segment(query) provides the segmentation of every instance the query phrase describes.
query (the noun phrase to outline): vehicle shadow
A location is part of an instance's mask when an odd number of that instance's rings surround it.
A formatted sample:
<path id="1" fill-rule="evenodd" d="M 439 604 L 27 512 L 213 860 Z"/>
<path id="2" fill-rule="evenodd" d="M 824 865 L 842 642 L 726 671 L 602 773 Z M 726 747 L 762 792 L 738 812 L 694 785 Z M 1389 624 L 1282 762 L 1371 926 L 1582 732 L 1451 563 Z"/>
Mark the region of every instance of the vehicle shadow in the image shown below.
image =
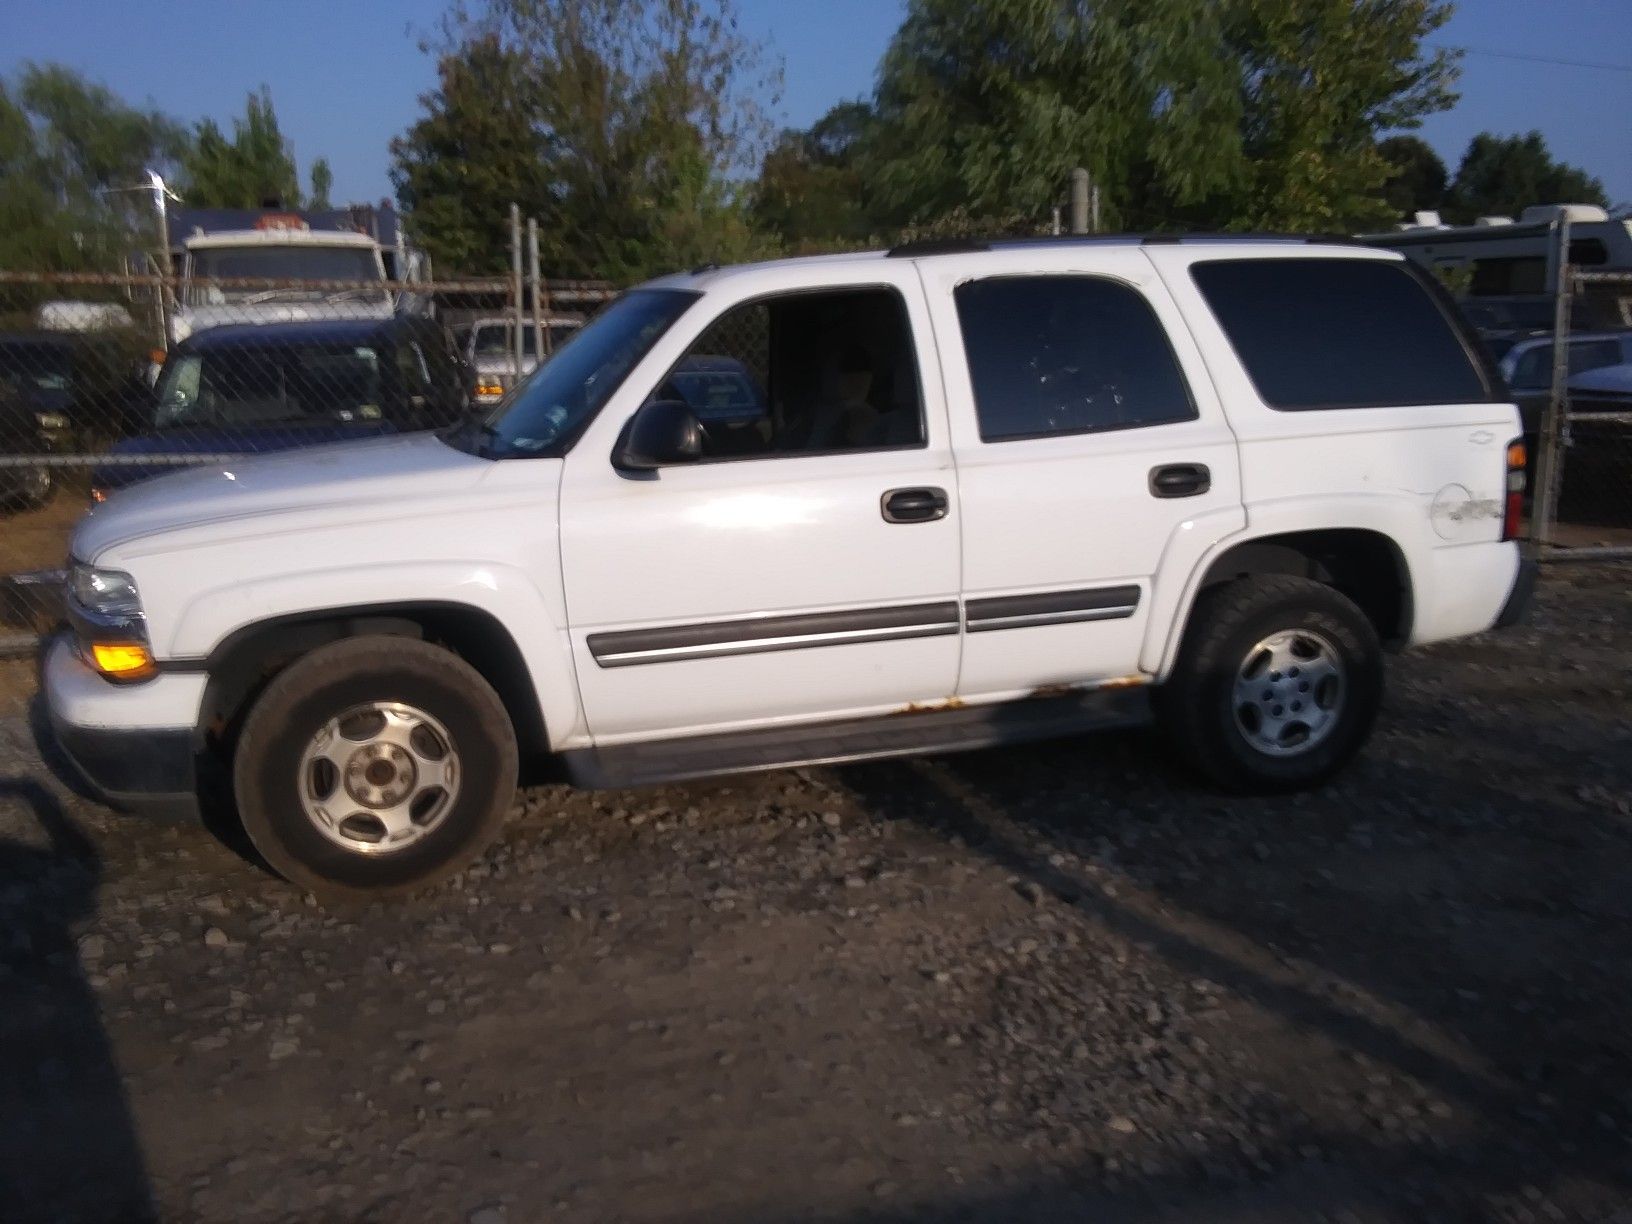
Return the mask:
<path id="1" fill-rule="evenodd" d="M 839 780 L 882 819 L 911 820 L 947 841 L 967 847 L 1013 877 L 1063 921 L 1111 934 L 1186 980 L 1210 981 L 1281 1029 L 1309 1034 L 1360 1080 L 1351 1111 L 1333 1107 L 1328 1085 L 1305 1084 L 1274 1048 L 1250 1050 L 1253 1077 L 1278 1083 L 1269 1111 L 1281 1114 L 1274 1143 L 1233 1160 L 1248 1183 L 1290 1175 L 1318 1151 L 1321 1173 L 1310 1209 L 1411 1212 L 1409 1194 L 1427 1193 L 1441 1210 L 1480 1215 L 1497 1199 L 1568 1185 L 1603 1202 L 1632 1201 L 1632 1040 L 1623 1022 L 1632 1001 L 1632 878 L 1624 843 L 1609 855 L 1587 812 L 1558 801 L 1543 782 L 1521 796 L 1497 765 L 1502 741 L 1496 734 L 1461 759 L 1427 763 L 1378 752 L 1333 785 L 1358 788 L 1340 804 L 1315 796 L 1249 801 L 1202 793 L 1152 735 L 1129 733 L 921 762 L 847 767 Z M 1038 1183 L 1035 1201 L 972 1189 L 968 1199 L 859 1219 L 1050 1218 L 1051 1205 L 1093 1200 L 1096 1218 L 1117 1218 L 1114 1202 L 1184 1199 L 1203 1180 L 1197 1162 L 1175 1147 L 1172 1168 L 1120 1178 L 1112 1196 L 1090 1171 L 1072 1184 Z M 1360 1106 L 1368 1074 L 1440 1106 L 1380 1130 Z"/>
<path id="2" fill-rule="evenodd" d="M 0 1213 L 8 1221 L 147 1221 L 157 1217 L 133 1119 L 96 998 L 85 973 L 74 927 L 96 912 L 102 861 L 90 839 L 67 817 L 57 799 L 38 782 L 26 777 L 0 777 L 0 805 L 24 810 L 41 832 L 42 842 L 0 838 L 0 1028 Z"/>

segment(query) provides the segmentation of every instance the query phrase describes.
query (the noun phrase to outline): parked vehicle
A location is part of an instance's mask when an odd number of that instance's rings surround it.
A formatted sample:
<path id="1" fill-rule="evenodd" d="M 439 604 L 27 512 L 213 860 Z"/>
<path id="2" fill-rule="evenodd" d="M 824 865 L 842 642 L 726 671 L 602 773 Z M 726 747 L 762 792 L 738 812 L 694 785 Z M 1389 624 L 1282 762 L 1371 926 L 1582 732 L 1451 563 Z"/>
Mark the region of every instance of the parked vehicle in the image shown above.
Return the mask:
<path id="1" fill-rule="evenodd" d="M 1518 416 L 1444 296 L 1398 254 L 1316 241 L 1106 240 L 913 244 L 888 252 L 704 270 L 654 281 L 619 298 L 491 413 L 452 430 L 208 467 L 125 491 L 94 510 L 74 533 L 69 604 L 75 631 L 48 647 L 43 684 L 55 734 L 89 779 L 117 802 L 192 805 L 200 776 L 226 771 L 247 833 L 274 869 L 327 894 L 380 895 L 441 878 L 478 854 L 505 818 L 522 762 L 549 757 L 580 786 L 627 785 L 782 766 L 974 748 L 1158 720 L 1193 769 L 1230 790 L 1284 791 L 1326 781 L 1361 749 L 1380 706 L 1384 650 L 1459 637 L 1516 621 L 1534 578 L 1514 539 L 1524 493 Z M 684 390 L 688 373 L 724 357 L 740 363 L 766 398 L 762 425 L 725 451 Z"/>
<path id="2" fill-rule="evenodd" d="M 395 317 L 383 320 L 354 320 L 217 327 L 190 338 L 169 354 L 154 392 L 150 418 L 144 431 L 117 442 L 92 476 L 93 500 L 101 500 L 118 488 L 174 470 L 177 461 L 196 456 L 201 462 L 444 426 L 458 421 L 470 408 L 469 380 L 442 328 L 427 319 Z"/>
<path id="3" fill-rule="evenodd" d="M 1527 337 L 1512 345 L 1498 366 L 1520 410 L 1524 435 L 1534 460 L 1542 421 L 1551 395 L 1555 343 L 1551 333 Z M 1572 332 L 1567 339 L 1567 388 L 1574 391 L 1580 376 L 1608 367 L 1632 363 L 1632 331 Z"/>
<path id="4" fill-rule="evenodd" d="M 10 382 L 0 381 L 0 513 L 37 508 L 50 501 L 56 482 L 54 469 L 45 463 L 30 464 L 26 461 L 33 456 L 48 456 L 54 448 L 53 442 L 34 405 Z"/>
<path id="5" fill-rule="evenodd" d="M 1552 204 L 1527 207 L 1517 220 L 1503 216 L 1484 217 L 1471 226 L 1445 226 L 1435 212 L 1418 213 L 1414 222 L 1390 232 L 1363 235 L 1361 241 L 1401 252 L 1435 274 L 1462 286 L 1465 305 L 1501 312 L 1518 325 L 1552 327 L 1552 299 L 1557 283 L 1555 224 L 1567 217 L 1570 222 L 1569 264 L 1600 271 L 1632 271 L 1632 220 L 1589 204 Z M 1623 292 L 1609 291 L 1607 303 L 1591 296 L 1581 304 L 1583 311 L 1609 313 L 1611 318 L 1596 320 L 1604 325 L 1613 321 Z M 1586 312 L 1578 317 L 1591 322 Z"/>
<path id="6" fill-rule="evenodd" d="M 1598 521 L 1625 523 L 1632 519 L 1632 364 L 1619 364 L 1582 372 L 1569 381 L 1570 422 L 1565 464 L 1564 494 L 1575 507 L 1594 500 L 1598 505 L 1586 507 Z"/>
<path id="7" fill-rule="evenodd" d="M 348 318 L 385 319 L 394 315 L 397 302 L 387 287 L 380 245 L 365 234 L 284 228 L 199 235 L 187 240 L 180 303 L 171 315 L 172 343 L 216 326 Z M 232 283 L 245 280 L 334 282 L 333 287 L 292 285 L 265 288 Z"/>
<path id="8" fill-rule="evenodd" d="M 117 435 L 128 428 L 144 392 L 139 369 L 140 347 L 131 333 L 72 334 L 44 331 L 0 333 L 0 381 L 19 402 L 18 411 L 32 411 L 37 427 L 55 447 L 64 448 L 74 439 L 86 446 Z M 6 450 L 7 435 L 0 432 L 0 451 Z"/>
<path id="9" fill-rule="evenodd" d="M 468 327 L 463 340 L 464 357 L 476 372 L 475 400 L 480 404 L 495 404 L 519 379 L 530 373 L 538 365 L 537 334 L 530 325 L 522 329 L 523 353 L 519 376 L 516 369 L 513 318 L 492 317 L 477 320 Z M 584 323 L 575 316 L 551 315 L 542 321 L 548 354 L 560 348 Z"/>

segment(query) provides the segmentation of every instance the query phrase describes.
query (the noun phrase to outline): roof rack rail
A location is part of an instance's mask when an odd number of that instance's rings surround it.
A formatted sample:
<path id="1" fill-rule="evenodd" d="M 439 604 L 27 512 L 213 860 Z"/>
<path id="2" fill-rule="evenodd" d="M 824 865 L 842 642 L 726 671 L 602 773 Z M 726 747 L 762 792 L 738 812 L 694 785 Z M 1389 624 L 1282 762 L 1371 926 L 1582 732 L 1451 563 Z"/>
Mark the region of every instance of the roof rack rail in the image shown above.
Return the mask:
<path id="1" fill-rule="evenodd" d="M 986 252 L 992 249 L 990 243 L 984 240 L 969 238 L 936 238 L 909 241 L 890 248 L 886 257 L 893 258 L 907 258 L 932 255 Z"/>

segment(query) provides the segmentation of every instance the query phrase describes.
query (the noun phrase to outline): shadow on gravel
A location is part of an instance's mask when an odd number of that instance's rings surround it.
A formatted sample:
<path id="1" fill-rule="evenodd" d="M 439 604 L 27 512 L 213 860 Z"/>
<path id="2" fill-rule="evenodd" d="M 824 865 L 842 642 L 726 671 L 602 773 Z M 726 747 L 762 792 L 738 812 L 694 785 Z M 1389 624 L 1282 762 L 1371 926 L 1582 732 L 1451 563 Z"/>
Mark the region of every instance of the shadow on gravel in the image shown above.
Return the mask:
<path id="1" fill-rule="evenodd" d="M 0 838 L 0 1058 L 0 1215 L 11 1224 L 34 1220 L 140 1222 L 157 1218 L 130 1110 L 93 991 L 84 976 L 73 928 L 95 912 L 102 865 L 93 843 L 67 818 L 56 798 L 32 778 L 0 777 L 0 804 L 22 805 L 41 828 L 44 845 Z"/>
<path id="2" fill-rule="evenodd" d="M 1156 738 L 1133 733 L 909 764 L 850 767 L 841 780 L 882 819 L 908 819 L 974 850 L 1043 899 L 1142 948 L 1187 979 L 1207 979 L 1294 1030 L 1317 1035 L 1346 1054 L 1364 1095 L 1363 1067 L 1449 1105 L 1435 1118 L 1407 1107 L 1383 1128 L 1278 1063 L 1277 1049 L 1254 1048 L 1249 1082 L 1266 1067 L 1285 1072 L 1280 1093 L 1263 1103 L 1279 1135 L 1269 1149 L 1202 1156 L 1171 1147 L 1171 1163 L 1122 1172 L 1111 1195 L 1095 1171 L 1016 1194 L 971 1192 L 953 1202 L 855 1217 L 859 1220 L 1080 1218 L 1123 1219 L 1119 1205 L 1143 1204 L 1135 1218 L 1166 1218 L 1153 1204 L 1179 1205 L 1216 1175 L 1215 1156 L 1263 1189 L 1290 1183 L 1257 1205 L 1271 1218 L 1297 1218 L 1296 1209 L 1357 1212 L 1356 1219 L 1422 1206 L 1481 1215 L 1493 1200 L 1518 1201 L 1555 1188 L 1584 1189 L 1597 1203 L 1632 1203 L 1632 1040 L 1624 1020 L 1632 1003 L 1632 875 L 1624 837 L 1606 855 L 1602 829 L 1587 828 L 1588 813 L 1548 797 L 1556 777 L 1518 795 L 1501 766 L 1503 729 L 1523 755 L 1522 720 L 1491 723 L 1488 736 L 1459 763 L 1388 759 L 1380 751 L 1332 785 L 1351 789 L 1338 800 L 1241 800 L 1202 793 L 1166 759 Z M 1240 1195 L 1207 1196 L 1211 1216 Z"/>

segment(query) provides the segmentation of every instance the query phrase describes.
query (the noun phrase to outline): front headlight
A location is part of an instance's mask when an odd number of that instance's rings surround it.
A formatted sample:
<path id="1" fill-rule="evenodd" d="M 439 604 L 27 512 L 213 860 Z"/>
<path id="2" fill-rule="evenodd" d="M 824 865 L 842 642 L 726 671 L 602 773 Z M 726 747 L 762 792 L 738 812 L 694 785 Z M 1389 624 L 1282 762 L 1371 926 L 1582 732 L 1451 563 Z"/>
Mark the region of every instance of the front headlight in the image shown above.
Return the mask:
<path id="1" fill-rule="evenodd" d="M 146 680 L 158 670 L 147 641 L 147 632 L 135 581 L 126 573 L 74 563 L 69 571 L 69 614 L 77 632 L 81 656 L 108 679 L 120 683 Z"/>
<path id="2" fill-rule="evenodd" d="M 122 617 L 133 618 L 142 616 L 141 603 L 134 580 L 123 572 L 97 568 L 76 562 L 72 568 L 69 581 L 70 593 L 80 608 L 101 617 Z"/>

